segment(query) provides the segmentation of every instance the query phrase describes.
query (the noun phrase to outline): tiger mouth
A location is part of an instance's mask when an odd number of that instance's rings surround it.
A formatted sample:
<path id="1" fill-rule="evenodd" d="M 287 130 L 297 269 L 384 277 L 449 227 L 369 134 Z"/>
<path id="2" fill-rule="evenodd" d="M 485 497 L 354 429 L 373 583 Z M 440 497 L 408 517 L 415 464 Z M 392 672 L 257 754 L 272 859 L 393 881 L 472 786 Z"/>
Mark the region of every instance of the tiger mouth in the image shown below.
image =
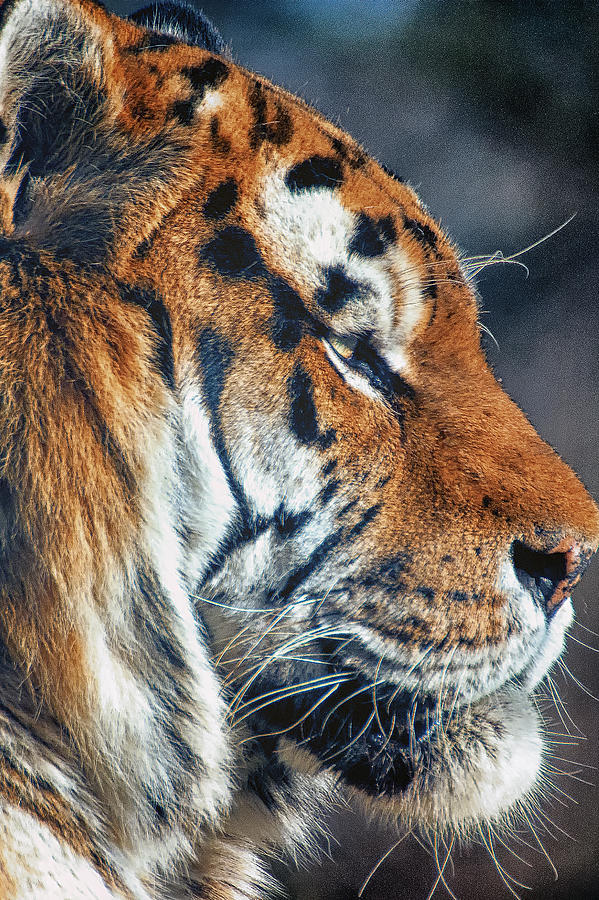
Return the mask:
<path id="1" fill-rule="evenodd" d="M 258 738 L 262 735 L 281 734 L 308 750 L 326 767 L 340 774 L 345 782 L 373 796 L 385 795 L 391 797 L 404 793 L 414 779 L 442 724 L 442 715 L 434 698 L 416 698 L 411 694 L 400 692 L 392 684 L 373 687 L 365 678 L 354 677 L 345 681 L 326 703 L 315 706 L 314 697 L 306 693 L 300 693 L 270 704 L 253 719 L 253 729 Z"/>
<path id="2" fill-rule="evenodd" d="M 487 681 L 487 690 L 469 691 L 445 688 L 442 703 L 434 688 L 427 693 L 399 687 L 396 680 L 376 665 L 377 676 L 370 679 L 331 651 L 326 677 L 315 666 L 270 660 L 268 678 L 264 674 L 254 681 L 244 700 L 248 722 L 255 737 L 270 741 L 277 735 L 291 740 L 295 745 L 308 751 L 323 767 L 339 775 L 343 782 L 371 797 L 389 799 L 455 791 L 455 779 L 482 768 L 492 772 L 511 751 L 510 746 L 521 746 L 529 761 L 519 781 L 523 793 L 534 783 L 540 762 L 540 723 L 531 696 L 561 650 L 571 611 L 564 605 L 551 621 L 542 642 L 532 644 L 524 664 L 497 683 Z"/>

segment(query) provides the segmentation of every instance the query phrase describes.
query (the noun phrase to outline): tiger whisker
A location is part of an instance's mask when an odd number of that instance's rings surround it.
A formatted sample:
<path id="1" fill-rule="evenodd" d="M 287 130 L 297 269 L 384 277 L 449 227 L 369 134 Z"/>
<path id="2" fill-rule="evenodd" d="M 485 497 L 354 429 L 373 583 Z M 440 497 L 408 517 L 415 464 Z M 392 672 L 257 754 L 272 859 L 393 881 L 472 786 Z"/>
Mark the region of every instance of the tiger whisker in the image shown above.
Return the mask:
<path id="1" fill-rule="evenodd" d="M 324 730 L 328 721 L 333 714 L 346 703 L 352 700 L 359 695 L 372 690 L 373 685 L 369 684 L 358 689 L 344 699 L 330 710 L 322 724 L 322 730 Z M 374 711 L 372 715 L 374 719 Z M 383 681 L 378 683 L 384 683 Z"/>
<path id="2" fill-rule="evenodd" d="M 534 865 L 519 854 L 511 847 L 510 847 L 508 843 L 502 839 L 501 835 L 496 830 L 495 835 L 495 840 L 499 843 L 515 858 L 524 865 L 530 868 L 534 868 Z"/>
<path id="3" fill-rule="evenodd" d="M 571 733 L 566 720 L 567 719 L 575 730 L 581 734 L 583 734 L 581 730 L 576 724 L 572 718 L 560 696 L 555 680 L 548 673 L 545 679 L 550 691 L 559 718 L 563 725 L 566 732 Z"/>
<path id="4" fill-rule="evenodd" d="M 444 872 L 451 855 L 455 839 L 453 835 L 442 866 L 440 864 L 438 853 L 438 837 L 435 832 L 434 841 L 434 856 L 438 872 L 438 875 L 426 899 L 427 900 L 431 900 L 439 884 L 441 882 L 453 900 L 457 900 L 457 897 L 449 887 L 444 877 Z"/>
<path id="5" fill-rule="evenodd" d="M 379 715 L 376 696 L 377 681 L 384 657 L 381 655 L 375 671 L 372 686 L 372 690 L 373 706 L 376 720 L 380 729 L 381 735 L 385 735 L 385 730 L 383 726 Z"/>
<path id="6" fill-rule="evenodd" d="M 488 839 L 484 833 L 481 823 L 477 826 L 483 842 L 489 853 L 497 871 L 505 885 L 512 895 L 517 900 L 521 900 L 520 896 L 514 889 L 510 883 L 510 880 L 519 887 L 528 890 L 528 886 L 512 878 L 498 860 L 492 840 L 492 833 L 489 825 L 486 825 L 488 833 Z"/>
<path id="7" fill-rule="evenodd" d="M 336 684 L 331 688 L 325 692 L 321 698 L 305 713 L 291 725 L 281 730 L 262 734 L 243 739 L 240 743 L 241 744 L 260 738 L 279 736 L 292 730 L 302 723 L 307 718 L 324 702 L 336 691 L 340 684 Z"/>
<path id="8" fill-rule="evenodd" d="M 396 721 L 396 716 L 394 712 L 388 732 L 385 736 L 385 740 L 375 756 L 374 759 L 378 759 L 388 745 L 390 741 L 395 727 Z"/>
<path id="9" fill-rule="evenodd" d="M 334 753 L 328 755 L 322 760 L 326 764 L 332 760 L 346 752 L 349 749 L 366 733 L 371 724 L 374 719 L 374 712 L 372 712 L 367 720 L 365 724 L 355 737 Z"/>
<path id="10" fill-rule="evenodd" d="M 568 634 L 568 639 L 578 644 L 588 650 L 595 653 L 599 653 L 599 648 L 596 648 L 584 642 L 579 639 L 574 637 L 572 634 Z"/>
<path id="11" fill-rule="evenodd" d="M 586 779 L 581 778 L 577 773 L 577 771 L 571 772 L 552 766 L 548 763 L 545 763 L 545 771 L 555 775 L 566 777 L 570 778 L 591 787 L 594 787 L 594 783 Z"/>
<path id="12" fill-rule="evenodd" d="M 577 678 L 574 675 L 562 659 L 558 659 L 558 664 L 564 673 L 568 675 L 581 690 L 592 699 L 599 702 L 599 698 L 595 695 Z"/>
<path id="13" fill-rule="evenodd" d="M 558 880 L 558 872 L 553 862 L 538 835 L 525 809 L 522 808 L 521 812 L 528 824 L 534 838 L 553 872 L 554 876 L 554 880 Z"/>
<path id="14" fill-rule="evenodd" d="M 275 627 L 282 618 L 289 612 L 290 607 L 289 605 L 283 608 L 266 630 L 262 632 L 259 638 L 252 647 L 249 652 L 255 650 Z M 268 658 L 264 663 L 240 689 L 238 693 L 233 700 L 231 705 L 234 709 L 236 702 L 241 700 L 253 682 L 261 673 L 269 662 Z"/>
<path id="15" fill-rule="evenodd" d="M 579 627 L 596 637 L 599 637 L 599 633 L 589 628 L 578 621 L 574 620 L 574 625 Z"/>
<path id="16" fill-rule="evenodd" d="M 402 674 L 402 679 L 405 679 L 411 675 L 417 667 L 421 665 L 421 664 L 432 651 L 432 646 L 429 646 L 420 657 L 406 672 Z M 395 689 L 387 702 L 387 710 L 389 711 L 392 703 L 398 694 L 403 688 L 401 681 Z"/>
<path id="17" fill-rule="evenodd" d="M 306 686 L 299 685 L 285 691 L 277 691 L 269 692 L 256 699 L 256 702 L 267 696 L 271 698 L 255 706 L 253 705 L 255 701 L 248 702 L 243 708 L 251 705 L 254 707 L 246 711 L 243 716 L 234 718 L 234 725 L 238 725 L 249 717 L 275 702 L 308 692 L 324 686 L 331 684 L 331 680 L 326 679 L 314 680 L 318 683 L 306 683 Z M 348 679 L 339 678 L 334 681 L 333 687 L 336 689 Z"/>
<path id="18" fill-rule="evenodd" d="M 380 867 L 403 841 L 413 833 L 413 829 L 410 829 L 389 847 L 389 849 L 382 855 L 371 869 L 361 886 L 357 894 L 358 900 L 363 897 L 364 892 L 367 886 Z"/>
<path id="19" fill-rule="evenodd" d="M 227 679 L 229 683 L 237 679 L 246 678 L 250 673 L 254 673 L 249 684 L 246 682 L 240 690 L 240 694 L 244 691 L 244 687 L 249 687 L 252 681 L 266 669 L 268 665 L 276 659 L 282 658 L 289 650 L 293 650 L 312 642 L 320 638 L 325 637 L 332 640 L 339 639 L 344 639 L 346 633 L 337 634 L 328 627 L 322 627 L 297 636 L 297 635 L 286 641 L 265 657 L 262 657 L 262 662 L 247 669 L 241 673 L 237 672 L 241 663 L 238 663 Z M 241 661 L 248 660 L 251 648 Z"/>

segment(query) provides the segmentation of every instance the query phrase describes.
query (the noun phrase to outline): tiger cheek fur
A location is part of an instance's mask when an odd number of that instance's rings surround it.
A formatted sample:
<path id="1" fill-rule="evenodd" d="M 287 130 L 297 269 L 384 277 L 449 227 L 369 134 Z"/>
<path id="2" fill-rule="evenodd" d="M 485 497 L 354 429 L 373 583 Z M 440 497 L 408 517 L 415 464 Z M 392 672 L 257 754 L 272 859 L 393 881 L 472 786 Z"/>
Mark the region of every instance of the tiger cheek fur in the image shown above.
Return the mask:
<path id="1" fill-rule="evenodd" d="M 352 790 L 376 814 L 404 825 L 463 832 L 525 810 L 541 784 L 545 739 L 532 694 L 558 656 L 572 615 L 570 594 L 599 542 L 599 512 L 574 474 L 542 440 L 493 378 L 480 347 L 476 298 L 450 242 L 409 187 L 382 169 L 351 139 L 297 99 L 235 65 L 220 37 L 200 14 L 174 3 L 152 6 L 123 21 L 89 0 L 14 0 L 3 6 L 0 42 L 0 509 L 2 702 L 0 716 L 0 881 L 6 897 L 51 896 L 68 881 L 72 897 L 262 899 L 272 889 L 260 853 L 316 842 L 320 811 L 338 790 Z"/>

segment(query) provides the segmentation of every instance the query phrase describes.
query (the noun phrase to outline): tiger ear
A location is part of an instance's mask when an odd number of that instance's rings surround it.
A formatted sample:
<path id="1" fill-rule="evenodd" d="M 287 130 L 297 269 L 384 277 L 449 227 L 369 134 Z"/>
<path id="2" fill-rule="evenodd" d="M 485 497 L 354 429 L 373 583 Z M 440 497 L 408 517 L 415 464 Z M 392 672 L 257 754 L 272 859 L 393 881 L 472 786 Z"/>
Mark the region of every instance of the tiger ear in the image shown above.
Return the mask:
<path id="1" fill-rule="evenodd" d="M 136 50 L 145 47 L 143 33 L 137 25 L 114 16 L 92 0 L 10 0 L 4 10 L 0 42 L 0 190 L 4 198 L 15 196 L 7 231 L 80 264 L 98 266 L 117 248 L 122 248 L 125 230 L 139 232 L 139 222 L 151 218 L 141 213 L 154 202 L 164 184 L 182 178 L 186 165 L 184 146 L 171 127 L 146 121 L 144 109 L 134 118 L 135 102 L 142 108 L 150 89 L 145 86 L 151 74 L 141 67 Z"/>
<path id="2" fill-rule="evenodd" d="M 2 155 L 4 173 L 10 175 L 25 165 L 31 177 L 37 177 L 68 169 L 101 115 L 103 104 L 103 58 L 99 30 L 85 13 L 84 5 L 56 0 L 22 0 L 7 4 L 0 39 L 0 113 L 3 125 L 4 144 Z"/>
<path id="3" fill-rule="evenodd" d="M 188 44 L 201 47 L 213 53 L 230 58 L 230 52 L 222 37 L 211 21 L 200 11 L 180 0 L 165 0 L 165 2 L 155 2 L 138 10 L 130 16 L 131 20 L 148 29 L 155 35 L 183 41 Z"/>
<path id="4" fill-rule="evenodd" d="M 95 162 L 97 129 L 105 113 L 104 59 L 103 32 L 96 13 L 101 11 L 91 3 L 62 0 L 9 0 L 2 10 L 0 41 L 0 160 L 2 184 L 19 185 L 13 196 L 11 231 L 26 234 L 41 245 L 76 256 L 76 248 L 86 247 L 87 256 L 93 258 L 106 243 L 105 227 L 107 220 L 106 197 L 97 196 L 95 213 L 87 209 L 87 221 L 82 209 L 82 186 L 90 177 Z"/>

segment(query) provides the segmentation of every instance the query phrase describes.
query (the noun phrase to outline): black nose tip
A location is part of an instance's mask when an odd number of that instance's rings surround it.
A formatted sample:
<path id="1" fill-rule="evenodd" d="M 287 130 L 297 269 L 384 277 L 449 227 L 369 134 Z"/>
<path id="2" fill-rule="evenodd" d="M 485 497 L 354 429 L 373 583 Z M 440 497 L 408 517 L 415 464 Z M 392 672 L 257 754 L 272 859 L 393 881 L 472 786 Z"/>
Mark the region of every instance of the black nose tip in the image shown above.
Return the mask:
<path id="1" fill-rule="evenodd" d="M 545 610 L 548 616 L 553 615 L 562 604 L 582 575 L 593 552 L 575 539 L 566 538 L 549 552 L 536 550 L 517 540 L 512 543 L 512 560 L 516 574 L 521 584 L 531 593 L 533 597 Z"/>

